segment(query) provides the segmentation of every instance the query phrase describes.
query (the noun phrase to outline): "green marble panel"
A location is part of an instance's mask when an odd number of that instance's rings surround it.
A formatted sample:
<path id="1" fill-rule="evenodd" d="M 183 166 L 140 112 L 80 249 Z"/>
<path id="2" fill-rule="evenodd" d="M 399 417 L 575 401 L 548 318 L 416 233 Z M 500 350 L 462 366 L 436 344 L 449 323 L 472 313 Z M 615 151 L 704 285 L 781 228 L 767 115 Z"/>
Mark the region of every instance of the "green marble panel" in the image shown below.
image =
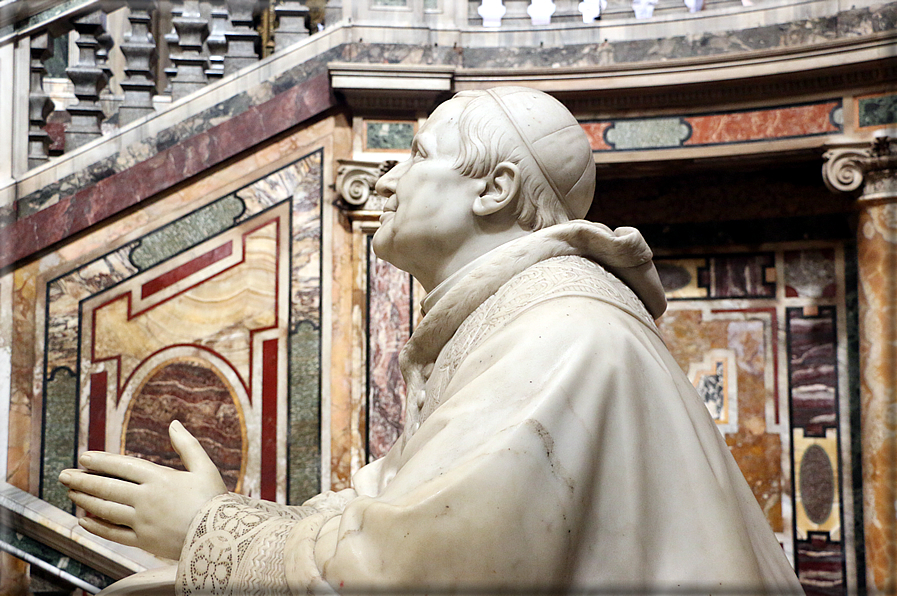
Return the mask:
<path id="1" fill-rule="evenodd" d="M 290 334 L 289 384 L 290 390 L 288 454 L 288 504 L 297 505 L 320 492 L 320 349 L 320 329 L 308 321 L 301 321 Z"/>
<path id="2" fill-rule="evenodd" d="M 245 211 L 245 203 L 235 196 L 231 195 L 222 198 L 142 238 L 129 255 L 131 263 L 140 270 L 145 270 L 184 250 L 200 243 L 233 226 L 235 222 Z"/>
<path id="3" fill-rule="evenodd" d="M 414 124 L 411 122 L 394 122 L 368 121 L 366 124 L 366 150 L 409 150 L 414 134 Z"/>
<path id="4" fill-rule="evenodd" d="M 859 123 L 859 127 L 875 126 L 893 124 L 897 124 L 897 94 L 892 94 L 876 97 L 860 98 L 858 101 Z"/>
<path id="5" fill-rule="evenodd" d="M 72 512 L 73 505 L 66 495 L 68 490 L 58 482 L 58 475 L 63 469 L 75 467 L 75 452 L 76 448 L 78 399 L 77 379 L 72 371 L 67 368 L 57 368 L 53 372 L 46 384 L 45 396 L 43 461 L 41 481 L 41 498 L 62 510 Z"/>
<path id="6" fill-rule="evenodd" d="M 614 122 L 605 134 L 606 140 L 616 150 L 649 149 L 681 146 L 691 135 L 691 128 L 680 118 L 656 118 L 640 120 L 626 120 Z"/>
<path id="7" fill-rule="evenodd" d="M 18 533 L 4 524 L 0 524 L 0 550 L 6 550 L 18 555 L 25 554 L 44 562 L 52 575 L 52 569 L 56 569 L 97 588 L 101 589 L 113 583 L 113 579 L 75 560 L 68 557 L 56 550 L 29 537 Z M 60 583 L 65 581 L 64 578 L 60 578 Z"/>

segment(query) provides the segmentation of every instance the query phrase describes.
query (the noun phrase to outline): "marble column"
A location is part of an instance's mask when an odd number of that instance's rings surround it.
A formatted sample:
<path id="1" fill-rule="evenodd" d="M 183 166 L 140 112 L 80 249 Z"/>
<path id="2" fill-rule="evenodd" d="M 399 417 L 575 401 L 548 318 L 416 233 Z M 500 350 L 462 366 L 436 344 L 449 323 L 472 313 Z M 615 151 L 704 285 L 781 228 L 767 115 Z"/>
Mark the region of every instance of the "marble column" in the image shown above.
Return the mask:
<path id="1" fill-rule="evenodd" d="M 897 469 L 897 338 L 897 139 L 881 136 L 869 147 L 845 147 L 833 149 L 826 153 L 823 176 L 830 189 L 842 192 L 858 192 L 857 204 L 859 212 L 857 237 L 860 357 L 860 383 L 864 524 L 868 594 L 892 594 L 897 592 Z"/>

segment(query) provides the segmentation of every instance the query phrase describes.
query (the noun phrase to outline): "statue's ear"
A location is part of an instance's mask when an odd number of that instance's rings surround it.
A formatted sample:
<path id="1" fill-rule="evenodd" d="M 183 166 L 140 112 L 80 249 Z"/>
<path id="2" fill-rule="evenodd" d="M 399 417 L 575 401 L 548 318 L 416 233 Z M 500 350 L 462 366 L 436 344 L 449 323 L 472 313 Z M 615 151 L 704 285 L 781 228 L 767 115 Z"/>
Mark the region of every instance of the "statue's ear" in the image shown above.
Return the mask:
<path id="1" fill-rule="evenodd" d="M 473 213 L 478 216 L 487 216 L 498 212 L 508 206 L 513 204 L 516 199 L 520 189 L 521 178 L 520 171 L 517 165 L 510 162 L 500 162 L 486 180 L 486 186 L 483 192 L 473 203 Z"/>

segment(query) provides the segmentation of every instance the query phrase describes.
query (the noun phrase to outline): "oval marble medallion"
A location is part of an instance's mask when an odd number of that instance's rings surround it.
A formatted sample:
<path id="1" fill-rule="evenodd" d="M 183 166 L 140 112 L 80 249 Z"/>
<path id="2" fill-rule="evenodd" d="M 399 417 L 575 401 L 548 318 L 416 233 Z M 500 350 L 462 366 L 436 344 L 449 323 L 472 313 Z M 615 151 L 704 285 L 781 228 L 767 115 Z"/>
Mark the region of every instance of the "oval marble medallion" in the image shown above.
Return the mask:
<path id="1" fill-rule="evenodd" d="M 180 359 L 164 363 L 149 374 L 143 384 L 138 388 L 130 402 L 123 435 L 123 453 L 181 470 L 185 469 L 179 457 L 172 447 L 168 435 L 168 426 L 175 419 L 179 420 L 200 442 L 220 471 L 227 487 L 230 491 L 240 490 L 244 468 L 245 434 L 236 395 L 226 380 L 210 364 L 198 359 Z"/>
<path id="2" fill-rule="evenodd" d="M 834 470 L 829 457 L 823 448 L 818 445 L 812 445 L 805 450 L 800 466 L 800 493 L 801 501 L 809 519 L 814 523 L 820 524 L 826 521 L 831 514 L 835 496 Z"/>

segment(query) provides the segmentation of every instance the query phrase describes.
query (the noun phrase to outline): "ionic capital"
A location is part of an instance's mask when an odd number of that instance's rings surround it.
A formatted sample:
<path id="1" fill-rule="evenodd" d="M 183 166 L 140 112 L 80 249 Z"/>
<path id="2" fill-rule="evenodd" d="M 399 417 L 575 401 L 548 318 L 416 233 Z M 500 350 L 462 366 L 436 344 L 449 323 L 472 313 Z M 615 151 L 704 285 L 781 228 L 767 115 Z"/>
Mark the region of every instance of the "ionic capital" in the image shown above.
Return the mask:
<path id="1" fill-rule="evenodd" d="M 824 160 L 822 171 L 824 183 L 832 192 L 852 192 L 864 187 L 862 199 L 875 199 L 890 198 L 881 196 L 881 186 L 891 187 L 895 185 L 894 180 L 897 175 L 897 131 L 888 130 L 879 135 L 872 143 L 864 145 L 854 144 L 849 146 L 832 148 L 823 155 Z"/>
<path id="2" fill-rule="evenodd" d="M 376 182 L 381 176 L 395 165 L 395 161 L 369 162 L 349 160 L 338 160 L 339 166 L 337 171 L 336 190 L 340 197 L 350 208 L 368 211 L 382 211 L 385 199 L 374 192 Z"/>

